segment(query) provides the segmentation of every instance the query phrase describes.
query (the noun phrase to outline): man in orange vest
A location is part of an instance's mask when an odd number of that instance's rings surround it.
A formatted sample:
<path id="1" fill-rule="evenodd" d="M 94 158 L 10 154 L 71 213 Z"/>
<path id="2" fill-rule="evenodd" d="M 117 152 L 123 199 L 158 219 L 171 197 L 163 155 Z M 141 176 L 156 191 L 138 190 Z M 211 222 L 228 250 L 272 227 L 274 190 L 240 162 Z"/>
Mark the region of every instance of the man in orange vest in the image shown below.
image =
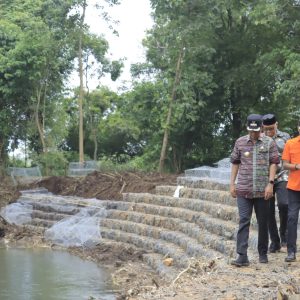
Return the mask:
<path id="1" fill-rule="evenodd" d="M 290 171 L 287 185 L 288 193 L 288 223 L 287 246 L 288 254 L 284 261 L 291 262 L 296 261 L 296 253 L 297 231 L 298 219 L 300 207 L 300 119 L 298 123 L 298 128 L 299 136 L 288 141 L 285 145 L 284 150 L 282 156 L 283 164 L 284 168 Z"/>

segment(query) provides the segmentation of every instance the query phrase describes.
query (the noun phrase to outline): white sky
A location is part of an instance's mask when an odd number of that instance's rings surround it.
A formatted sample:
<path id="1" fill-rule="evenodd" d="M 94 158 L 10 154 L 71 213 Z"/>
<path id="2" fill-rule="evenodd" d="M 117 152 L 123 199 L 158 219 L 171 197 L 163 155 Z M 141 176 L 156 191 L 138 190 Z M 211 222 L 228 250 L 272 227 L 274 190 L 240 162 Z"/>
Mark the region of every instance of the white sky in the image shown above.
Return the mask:
<path id="1" fill-rule="evenodd" d="M 101 19 L 100 15 L 100 11 L 95 8 L 95 3 L 104 3 L 104 1 L 90 0 L 87 2 L 89 3 L 86 14 L 86 22 L 90 27 L 90 31 L 97 34 L 103 34 L 109 43 L 109 53 L 108 57 L 112 60 L 116 60 L 121 58 L 125 58 L 123 71 L 121 77 L 115 82 L 111 81 L 109 76 L 100 80 L 101 84 L 109 86 L 112 89 L 116 91 L 123 86 L 130 87 L 131 78 L 130 75 L 130 65 L 134 63 L 145 61 L 145 52 L 142 45 L 142 40 L 145 36 L 146 30 L 152 27 L 153 21 L 150 14 L 151 14 L 150 0 L 120 0 L 121 4 L 110 7 L 107 10 L 110 17 L 114 20 L 120 22 L 113 27 L 118 31 L 119 36 L 114 35 L 108 27 L 106 22 Z M 79 84 L 78 74 L 73 74 L 70 79 L 70 83 L 72 87 L 80 85 Z M 95 89 L 99 83 L 96 78 L 89 81 L 89 89 Z"/>

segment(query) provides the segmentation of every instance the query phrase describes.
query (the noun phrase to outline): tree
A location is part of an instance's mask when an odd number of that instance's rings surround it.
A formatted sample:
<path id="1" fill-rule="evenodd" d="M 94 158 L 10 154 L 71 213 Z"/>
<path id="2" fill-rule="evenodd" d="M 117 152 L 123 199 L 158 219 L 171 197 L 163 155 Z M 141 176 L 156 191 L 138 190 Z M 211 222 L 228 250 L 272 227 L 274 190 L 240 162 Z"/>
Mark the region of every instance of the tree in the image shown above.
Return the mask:
<path id="1" fill-rule="evenodd" d="M 167 103 L 166 117 L 163 123 L 164 132 L 159 163 L 159 171 L 163 172 L 165 162 L 167 158 L 167 149 L 174 149 L 168 146 L 170 133 L 174 133 L 179 127 L 180 121 L 196 120 L 198 108 L 204 103 L 204 96 L 211 94 L 215 84 L 214 83 L 211 76 L 207 73 L 202 63 L 212 55 L 211 48 L 206 36 L 209 31 L 206 24 L 207 19 L 206 15 L 208 7 L 204 2 L 180 1 L 152 1 L 156 24 L 145 42 L 146 47 L 148 48 L 147 57 L 155 69 L 159 70 L 157 77 L 162 78 L 166 83 L 169 95 Z M 197 92 L 202 85 L 203 87 L 201 94 Z M 197 56 L 199 63 L 194 63 Z"/>
<path id="2" fill-rule="evenodd" d="M 71 68 L 72 53 L 67 45 L 65 30 L 68 26 L 67 15 L 71 8 L 70 1 L 60 1 L 54 6 L 53 1 L 27 1 L 13 0 L 8 5 L 1 3 L 2 18 L 0 24 L 2 34 L 0 38 L 1 42 L 0 59 L 0 95 L 6 120 L 8 126 L 13 125 L 2 138 L 5 142 L 5 152 L 7 152 L 10 140 L 14 141 L 15 147 L 19 139 L 28 139 L 26 130 L 28 121 L 35 120 L 42 147 L 42 153 L 47 150 L 47 143 L 45 126 L 51 125 L 52 116 L 46 117 L 46 112 L 53 111 L 51 107 L 59 97 L 63 84 L 63 80 Z M 6 113 L 13 108 L 13 114 Z"/>
<path id="3" fill-rule="evenodd" d="M 111 63 L 104 57 L 108 49 L 108 44 L 103 37 L 98 37 L 95 35 L 89 33 L 87 25 L 85 23 L 85 18 L 86 8 L 88 4 L 86 0 L 80 0 L 74 8 L 76 11 L 75 15 L 78 19 L 78 28 L 75 28 L 75 32 L 78 32 L 78 63 L 79 67 L 78 69 L 80 81 L 79 94 L 78 100 L 79 108 L 79 162 L 82 163 L 84 162 L 84 139 L 83 116 L 84 86 L 84 68 L 86 71 L 86 78 L 87 76 L 87 70 L 89 69 L 88 60 L 91 53 L 94 59 L 101 65 L 98 69 L 98 74 L 100 74 L 100 78 L 104 73 L 111 73 L 113 80 L 117 79 L 120 73 L 122 67 L 122 63 L 116 61 Z M 110 5 L 115 5 L 119 3 L 117 0 L 104 0 Z M 84 67 L 83 61 L 84 57 L 86 58 L 86 66 Z M 102 14 L 105 16 L 105 13 Z M 103 5 L 101 8 L 103 9 Z"/>
<path id="4" fill-rule="evenodd" d="M 296 1 L 268 1 L 262 0 L 254 2 L 233 0 L 215 1 L 171 1 L 151 0 L 154 13 L 155 26 L 149 33 L 145 41 L 148 63 L 154 71 L 156 79 L 166 83 L 166 88 L 172 95 L 172 87 L 176 77 L 176 64 L 182 44 L 184 47 L 184 54 L 181 66 L 181 81 L 176 85 L 176 100 L 173 104 L 170 126 L 167 121 L 162 123 L 162 127 L 169 132 L 169 146 L 164 146 L 162 153 L 167 152 L 166 161 L 177 169 L 197 163 L 211 163 L 229 154 L 233 141 L 243 132 L 246 115 L 252 112 L 265 113 L 273 111 L 289 122 L 297 112 L 298 103 L 299 83 L 297 79 L 299 60 L 299 21 L 299 10 Z M 167 115 L 167 101 L 160 110 Z"/>

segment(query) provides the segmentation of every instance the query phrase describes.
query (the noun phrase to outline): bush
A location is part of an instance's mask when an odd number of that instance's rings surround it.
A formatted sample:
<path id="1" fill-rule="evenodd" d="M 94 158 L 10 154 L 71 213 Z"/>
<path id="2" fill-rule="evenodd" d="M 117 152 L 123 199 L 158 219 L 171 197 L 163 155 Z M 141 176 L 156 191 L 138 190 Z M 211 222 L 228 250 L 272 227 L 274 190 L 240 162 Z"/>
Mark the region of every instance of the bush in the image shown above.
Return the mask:
<path id="1" fill-rule="evenodd" d="M 139 156 L 131 159 L 129 155 L 126 160 L 125 157 L 122 157 L 123 163 L 120 163 L 120 158 L 116 159 L 115 155 L 110 157 L 106 157 L 101 159 L 100 162 L 100 171 L 106 172 L 109 171 L 135 171 L 152 172 L 157 170 L 158 163 L 151 163 L 147 162 L 143 156 Z"/>
<path id="2" fill-rule="evenodd" d="M 49 152 L 33 157 L 32 163 L 33 167 L 35 165 L 39 165 L 41 169 L 42 174 L 46 176 L 59 176 L 66 175 L 68 164 L 68 162 L 64 155 L 64 154 L 65 153 L 56 151 L 57 152 Z"/>

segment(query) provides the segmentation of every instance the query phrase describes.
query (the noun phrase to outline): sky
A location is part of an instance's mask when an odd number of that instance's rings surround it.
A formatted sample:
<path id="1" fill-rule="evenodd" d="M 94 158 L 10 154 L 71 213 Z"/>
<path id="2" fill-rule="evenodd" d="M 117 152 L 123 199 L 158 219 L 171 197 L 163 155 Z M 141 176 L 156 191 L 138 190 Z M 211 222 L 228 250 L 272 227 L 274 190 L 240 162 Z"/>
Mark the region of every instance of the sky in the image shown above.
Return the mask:
<path id="1" fill-rule="evenodd" d="M 124 62 L 125 66 L 121 76 L 116 82 L 112 82 L 108 76 L 101 79 L 101 85 L 108 85 L 112 90 L 116 91 L 124 86 L 130 87 L 131 78 L 130 75 L 130 65 L 134 63 L 145 61 L 145 51 L 142 45 L 142 41 L 146 34 L 146 30 L 151 28 L 153 24 L 151 13 L 150 0 L 120 0 L 121 5 L 116 5 L 107 9 L 109 16 L 119 23 L 113 26 L 118 32 L 119 36 L 114 35 L 108 27 L 107 23 L 99 17 L 100 13 L 95 7 L 97 0 L 89 0 L 88 3 L 89 4 L 86 12 L 86 22 L 90 27 L 90 31 L 99 35 L 103 34 L 108 41 L 110 46 L 108 56 L 109 59 L 114 60 L 126 58 Z M 79 85 L 79 81 L 78 74 L 73 74 L 71 77 L 70 83 L 72 87 Z M 89 90 L 95 89 L 99 82 L 96 78 L 89 81 Z"/>

